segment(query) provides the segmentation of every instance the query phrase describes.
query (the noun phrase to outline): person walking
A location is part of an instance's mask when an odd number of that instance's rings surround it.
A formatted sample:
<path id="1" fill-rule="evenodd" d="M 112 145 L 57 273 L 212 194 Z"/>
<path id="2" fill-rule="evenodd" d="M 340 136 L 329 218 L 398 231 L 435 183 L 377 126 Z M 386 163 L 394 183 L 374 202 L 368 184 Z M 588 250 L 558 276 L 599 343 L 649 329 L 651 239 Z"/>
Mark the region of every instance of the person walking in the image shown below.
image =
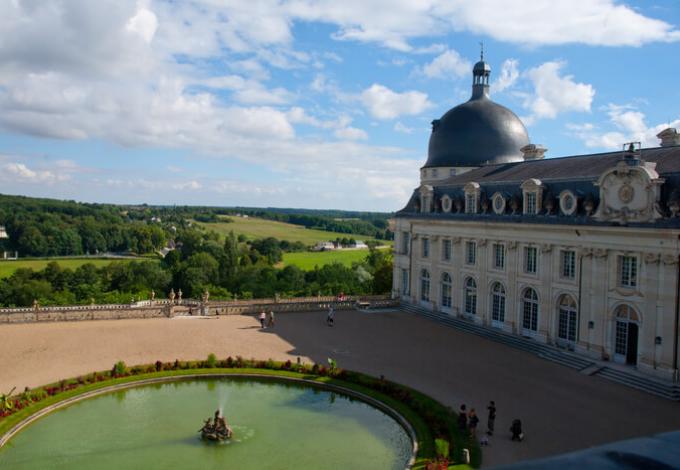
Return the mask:
<path id="1" fill-rule="evenodd" d="M 334 310 L 332 306 L 330 306 L 329 309 L 327 316 L 327 325 L 329 326 L 333 326 L 334 324 Z"/>
<path id="2" fill-rule="evenodd" d="M 494 401 L 490 401 L 490 402 L 487 408 L 488 412 L 487 435 L 492 436 L 494 431 L 495 422 L 496 414 L 496 407 Z"/>
<path id="3" fill-rule="evenodd" d="M 273 327 L 275 323 L 275 315 L 273 310 L 270 310 L 268 318 L 268 325 L 269 327 Z"/>
<path id="4" fill-rule="evenodd" d="M 464 432 L 467 428 L 468 421 L 467 416 L 466 405 L 462 404 L 459 411 L 458 417 L 458 421 L 459 429 Z"/>
<path id="5" fill-rule="evenodd" d="M 261 328 L 264 329 L 265 327 L 265 325 L 266 315 L 264 310 L 262 310 L 259 315 L 259 319 L 261 324 Z"/>
<path id="6" fill-rule="evenodd" d="M 473 438 L 476 437 L 476 431 L 479 421 L 479 419 L 474 408 L 473 407 L 470 411 L 468 420 L 469 424 L 470 434 Z"/>

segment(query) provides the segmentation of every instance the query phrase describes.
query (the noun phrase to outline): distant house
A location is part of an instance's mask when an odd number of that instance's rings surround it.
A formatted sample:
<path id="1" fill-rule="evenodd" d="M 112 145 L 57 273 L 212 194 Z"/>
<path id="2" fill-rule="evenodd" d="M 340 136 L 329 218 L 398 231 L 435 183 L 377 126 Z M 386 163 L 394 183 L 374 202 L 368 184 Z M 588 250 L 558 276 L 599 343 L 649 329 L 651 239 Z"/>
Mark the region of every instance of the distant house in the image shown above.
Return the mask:
<path id="1" fill-rule="evenodd" d="M 8 238 L 8 236 L 6 230 L 4 226 L 0 226 L 0 239 L 4 239 Z"/>
<path id="2" fill-rule="evenodd" d="M 335 243 L 328 241 L 324 242 L 319 242 L 314 246 L 313 251 L 329 251 L 337 249 Z"/>
<path id="3" fill-rule="evenodd" d="M 368 248 L 368 245 L 362 241 L 360 240 L 356 240 L 353 246 L 355 248 L 359 249 L 363 249 Z"/>

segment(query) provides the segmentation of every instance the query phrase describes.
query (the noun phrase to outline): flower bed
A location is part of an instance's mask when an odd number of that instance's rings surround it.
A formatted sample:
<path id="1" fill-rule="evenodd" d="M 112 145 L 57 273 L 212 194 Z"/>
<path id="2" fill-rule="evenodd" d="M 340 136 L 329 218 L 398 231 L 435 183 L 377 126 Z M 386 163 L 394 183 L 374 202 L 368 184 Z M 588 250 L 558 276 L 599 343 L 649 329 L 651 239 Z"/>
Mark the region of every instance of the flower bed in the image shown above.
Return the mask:
<path id="1" fill-rule="evenodd" d="M 418 451 L 414 468 L 433 470 L 464 462 L 464 449 L 469 449 L 471 466 L 479 467 L 481 463 L 481 451 L 476 441 L 458 430 L 455 412 L 420 392 L 388 380 L 338 368 L 333 361 L 329 361 L 329 366 L 318 364 L 313 365 L 267 360 L 245 359 L 239 356 L 220 360 L 212 353 L 205 361 L 184 361 L 164 362 L 128 367 L 121 361 L 115 364 L 110 371 L 100 371 L 23 392 L 0 401 L 0 438 L 12 428 L 38 411 L 67 399 L 113 385 L 131 383 L 145 379 L 202 374 L 256 374 L 294 378 L 343 387 L 366 395 L 383 403 L 404 417 L 412 426 L 417 437 Z M 449 455 L 437 455 L 437 449 L 441 453 L 443 448 L 450 449 Z"/>

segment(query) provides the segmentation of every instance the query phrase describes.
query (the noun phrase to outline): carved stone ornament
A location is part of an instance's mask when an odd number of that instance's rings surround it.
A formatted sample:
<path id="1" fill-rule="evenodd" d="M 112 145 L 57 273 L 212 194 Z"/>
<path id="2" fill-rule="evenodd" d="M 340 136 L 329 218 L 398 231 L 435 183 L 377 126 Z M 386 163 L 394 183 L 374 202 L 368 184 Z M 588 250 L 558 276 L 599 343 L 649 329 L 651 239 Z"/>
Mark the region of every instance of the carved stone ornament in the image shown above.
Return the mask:
<path id="1" fill-rule="evenodd" d="M 659 177 L 655 169 L 656 163 L 633 159 L 625 159 L 618 162 L 616 166 L 609 168 L 603 173 L 595 184 L 600 189 L 600 203 L 593 216 L 597 221 L 617 222 L 623 225 L 632 222 L 652 222 L 663 217 L 659 204 L 661 189 L 664 179 Z"/>
<path id="2" fill-rule="evenodd" d="M 518 242 L 516 241 L 510 241 L 506 243 L 509 250 L 514 250 L 517 248 Z"/>
<path id="3" fill-rule="evenodd" d="M 608 252 L 608 250 L 606 249 L 602 249 L 598 248 L 593 250 L 593 256 L 597 258 L 603 258 L 607 256 Z"/>
<path id="4" fill-rule="evenodd" d="M 591 257 L 593 256 L 594 252 L 595 251 L 591 248 L 583 248 L 582 252 L 582 256 L 586 258 Z"/>
<path id="5" fill-rule="evenodd" d="M 678 257 L 674 255 L 666 254 L 667 255 L 663 255 L 662 260 L 665 265 L 673 265 L 678 264 Z"/>
<path id="6" fill-rule="evenodd" d="M 542 244 L 540 248 L 541 249 L 541 253 L 548 253 L 552 251 L 553 247 L 551 244 Z"/>
<path id="7" fill-rule="evenodd" d="M 461 237 L 453 237 L 451 240 L 453 244 L 457 244 L 461 243 Z"/>
<path id="8" fill-rule="evenodd" d="M 628 182 L 624 182 L 624 183 L 619 189 L 618 194 L 619 198 L 624 204 L 628 204 L 633 200 L 635 193 L 634 188 Z"/>
<path id="9" fill-rule="evenodd" d="M 435 242 L 439 240 L 439 235 L 432 235 L 431 238 L 432 241 Z"/>
<path id="10" fill-rule="evenodd" d="M 486 246 L 488 241 L 489 240 L 484 239 L 480 239 L 478 242 L 478 245 L 481 247 Z"/>
<path id="11" fill-rule="evenodd" d="M 658 264 L 660 261 L 660 255 L 657 253 L 645 253 L 644 255 L 644 259 L 645 263 L 650 264 Z"/>

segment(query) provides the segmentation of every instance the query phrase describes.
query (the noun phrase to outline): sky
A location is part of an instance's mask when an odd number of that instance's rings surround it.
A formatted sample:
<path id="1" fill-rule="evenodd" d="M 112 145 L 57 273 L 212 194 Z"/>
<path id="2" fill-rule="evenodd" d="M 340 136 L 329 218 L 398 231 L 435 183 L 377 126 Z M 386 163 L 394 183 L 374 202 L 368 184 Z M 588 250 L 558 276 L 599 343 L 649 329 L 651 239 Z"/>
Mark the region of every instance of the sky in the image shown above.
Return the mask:
<path id="1" fill-rule="evenodd" d="M 679 0 L 629 2 L 609 0 L 277 0 L 0 0 L 0 193 L 107 203 L 279 207 L 384 211 L 401 209 L 418 183 L 419 169 L 425 162 L 432 121 L 471 96 L 472 66 L 479 58 L 481 41 L 491 70 L 491 99 L 513 110 L 526 124 L 531 142 L 548 148 L 547 158 L 620 149 L 624 142 L 641 141 L 644 147 L 658 147 L 656 134 L 667 127 L 680 127 L 680 6 Z"/>

